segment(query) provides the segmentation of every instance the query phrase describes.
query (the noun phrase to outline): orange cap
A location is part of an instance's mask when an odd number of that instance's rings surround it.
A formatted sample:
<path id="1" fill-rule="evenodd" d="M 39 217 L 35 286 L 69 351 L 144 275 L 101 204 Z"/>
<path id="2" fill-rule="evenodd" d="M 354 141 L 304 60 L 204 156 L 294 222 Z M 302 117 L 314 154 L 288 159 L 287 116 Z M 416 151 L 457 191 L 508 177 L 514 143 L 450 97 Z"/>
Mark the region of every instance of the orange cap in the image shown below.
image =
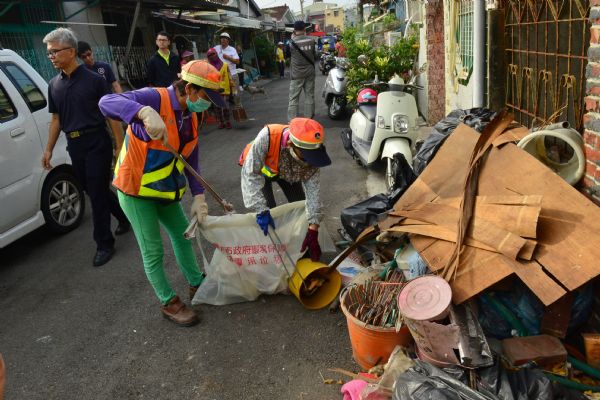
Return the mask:
<path id="1" fill-rule="evenodd" d="M 323 143 L 324 139 L 324 130 L 322 125 L 313 119 L 303 118 L 295 118 L 290 121 L 289 130 L 289 139 L 300 151 L 305 162 L 314 167 L 320 168 L 332 164 L 327 152 Z"/>
<path id="2" fill-rule="evenodd" d="M 321 124 L 312 119 L 306 118 L 295 118 L 291 120 L 289 127 L 290 135 L 290 139 L 295 146 L 304 149 L 317 149 L 323 144 L 324 138 L 324 130 Z"/>
<path id="3" fill-rule="evenodd" d="M 184 65 L 182 68 L 181 76 L 183 80 L 197 85 L 201 87 L 219 91 L 220 87 L 220 73 L 214 67 L 204 60 L 192 60 Z"/>

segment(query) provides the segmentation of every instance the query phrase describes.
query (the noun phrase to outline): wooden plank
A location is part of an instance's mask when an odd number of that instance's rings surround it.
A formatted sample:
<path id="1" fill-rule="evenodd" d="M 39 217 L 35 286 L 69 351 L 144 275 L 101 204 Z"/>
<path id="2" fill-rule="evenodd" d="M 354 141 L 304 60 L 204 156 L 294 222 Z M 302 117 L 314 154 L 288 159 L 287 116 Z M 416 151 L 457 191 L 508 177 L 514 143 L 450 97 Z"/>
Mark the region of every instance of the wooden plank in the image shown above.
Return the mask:
<path id="1" fill-rule="evenodd" d="M 467 232 L 467 236 L 496 249 L 511 258 L 516 259 L 519 253 L 526 243 L 526 240 L 489 222 L 475 218 L 471 220 L 471 225 Z M 433 203 L 427 203 L 422 205 L 420 209 L 405 211 L 396 211 L 397 215 L 402 215 L 408 218 L 429 222 L 436 225 L 442 226 L 456 232 L 459 215 L 459 211 L 449 206 L 443 204 Z"/>
<path id="2" fill-rule="evenodd" d="M 520 277 L 547 304 L 559 294 L 548 273 L 569 290 L 574 290 L 600 274 L 600 233 L 597 225 L 600 220 L 600 209 L 537 160 L 510 143 L 498 148 L 492 149 L 479 177 L 478 194 L 482 196 L 512 196 L 516 194 L 527 196 L 542 196 L 542 209 L 538 223 L 537 235 L 538 245 L 534 257 L 543 268 L 525 270 Z M 468 166 L 466 162 L 480 134 L 461 124 L 445 142 L 429 165 L 418 178 L 419 184 L 411 186 L 395 206 L 395 210 L 402 210 L 408 206 L 430 201 L 431 193 L 438 193 L 440 198 L 462 197 L 462 189 Z M 513 268 L 508 268 L 496 259 L 490 258 L 484 268 L 472 267 L 462 272 L 460 278 L 464 285 L 458 285 L 459 275 L 452 284 L 453 290 L 459 292 L 455 299 L 459 301 L 477 293 L 515 272 Z M 417 236 L 410 239 L 417 250 L 426 244 L 422 254 L 433 270 L 446 260 L 452 250 L 452 245 Z M 546 297 L 540 288 L 551 287 L 554 294 Z M 486 251 L 470 248 L 476 253 Z M 427 193 L 417 193 L 424 189 Z"/>
<path id="3" fill-rule="evenodd" d="M 538 247 L 535 257 L 540 264 L 569 290 L 574 290 L 600 275 L 600 230 L 597 225 L 600 220 L 600 209 L 593 203 L 536 159 L 512 144 L 507 144 L 499 149 L 493 149 L 481 173 L 480 192 L 484 194 L 511 193 L 543 195 L 542 210 L 538 223 Z"/>

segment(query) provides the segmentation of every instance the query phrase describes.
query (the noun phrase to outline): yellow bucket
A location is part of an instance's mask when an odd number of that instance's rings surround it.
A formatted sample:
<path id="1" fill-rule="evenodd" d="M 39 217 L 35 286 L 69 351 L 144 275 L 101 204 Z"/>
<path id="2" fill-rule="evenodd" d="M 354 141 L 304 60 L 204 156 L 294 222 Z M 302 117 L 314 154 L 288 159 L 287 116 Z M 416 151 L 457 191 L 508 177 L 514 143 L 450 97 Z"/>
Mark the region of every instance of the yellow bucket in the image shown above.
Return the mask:
<path id="1" fill-rule="evenodd" d="M 290 290 L 305 308 L 310 309 L 320 309 L 325 307 L 331 303 L 337 296 L 341 288 L 341 276 L 337 270 L 333 270 L 329 273 L 329 268 L 326 264 L 318 262 L 314 262 L 307 258 L 299 260 L 296 264 L 296 268 L 288 282 L 288 286 Z M 312 295 L 307 296 L 300 292 L 303 284 L 302 277 L 307 283 L 310 279 L 315 277 L 315 274 L 327 279 Z"/>

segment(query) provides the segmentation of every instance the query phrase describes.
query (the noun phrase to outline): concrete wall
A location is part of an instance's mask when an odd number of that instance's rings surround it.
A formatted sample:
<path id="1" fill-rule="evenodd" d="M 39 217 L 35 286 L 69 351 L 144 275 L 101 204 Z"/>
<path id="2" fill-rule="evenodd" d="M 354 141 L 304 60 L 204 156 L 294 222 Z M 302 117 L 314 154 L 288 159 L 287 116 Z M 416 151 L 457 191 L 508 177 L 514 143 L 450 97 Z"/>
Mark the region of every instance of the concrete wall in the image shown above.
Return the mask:
<path id="1" fill-rule="evenodd" d="M 345 13 L 343 7 L 337 7 L 339 8 L 327 9 L 325 12 L 325 26 L 334 26 L 337 30 L 342 31 L 344 28 L 344 21 Z M 335 16 L 336 11 L 338 15 Z"/>
<path id="2" fill-rule="evenodd" d="M 69 27 L 76 33 L 78 40 L 84 41 L 88 42 L 91 46 L 107 46 L 108 44 L 105 29 L 110 29 L 110 27 L 98 26 L 72 25 Z M 68 22 L 82 22 L 103 23 L 102 15 L 100 6 L 95 6 L 97 7 L 88 8 L 68 20 Z M 72 1 L 62 3 L 65 18 L 78 11 L 84 8 L 88 4 L 84 1 Z"/>
<path id="3" fill-rule="evenodd" d="M 591 39 L 588 54 L 588 65 L 586 69 L 586 77 L 587 79 L 585 105 L 588 113 L 584 115 L 584 131 L 583 136 L 585 144 L 586 166 L 585 173 L 582 183 L 583 192 L 591 199 L 600 206 L 600 0 L 590 0 L 590 9 Z"/>

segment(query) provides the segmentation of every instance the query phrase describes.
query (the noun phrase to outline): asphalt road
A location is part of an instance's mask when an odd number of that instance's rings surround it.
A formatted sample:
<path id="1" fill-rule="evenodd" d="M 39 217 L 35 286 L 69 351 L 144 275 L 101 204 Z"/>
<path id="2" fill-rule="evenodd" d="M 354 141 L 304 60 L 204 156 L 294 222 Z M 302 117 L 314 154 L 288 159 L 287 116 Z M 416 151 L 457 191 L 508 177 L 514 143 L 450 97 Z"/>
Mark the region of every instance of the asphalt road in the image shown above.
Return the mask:
<path id="1" fill-rule="evenodd" d="M 83 224 L 75 231 L 60 237 L 52 237 L 42 228 L 0 251 L 0 350 L 7 363 L 7 399 L 219 399 L 340 399 L 340 386 L 323 384 L 320 372 L 326 378 L 343 378 L 327 370 L 334 367 L 356 370 L 342 313 L 330 314 L 328 310 L 308 311 L 292 296 L 263 296 L 254 302 L 225 306 L 199 306 L 202 323 L 192 328 L 179 328 L 161 317 L 158 302 L 144 274 L 139 251 L 132 233 L 117 238 L 117 253 L 110 263 L 100 268 L 92 268 L 94 248 L 89 204 Z M 265 85 L 266 96 L 244 94 L 243 101 L 251 120 L 230 130 L 217 130 L 213 124 L 202 134 L 199 142 L 203 175 L 239 210 L 243 210 L 237 161 L 242 149 L 266 123 L 285 123 L 289 80 L 274 80 Z M 326 127 L 326 142 L 333 164 L 322 171 L 323 198 L 326 210 L 325 226 L 336 240 L 340 210 L 367 197 L 367 171 L 351 160 L 342 147 L 339 132 L 349 121 L 330 121 L 319 92 L 325 80 L 319 74 L 316 87 L 317 120 Z M 165 269 L 176 291 L 186 298 L 187 286 L 175 263 L 172 249 L 165 245 Z M 210 213 L 220 213 L 219 207 L 209 200 Z M 190 195 L 184 197 L 184 209 L 189 209 Z"/>

